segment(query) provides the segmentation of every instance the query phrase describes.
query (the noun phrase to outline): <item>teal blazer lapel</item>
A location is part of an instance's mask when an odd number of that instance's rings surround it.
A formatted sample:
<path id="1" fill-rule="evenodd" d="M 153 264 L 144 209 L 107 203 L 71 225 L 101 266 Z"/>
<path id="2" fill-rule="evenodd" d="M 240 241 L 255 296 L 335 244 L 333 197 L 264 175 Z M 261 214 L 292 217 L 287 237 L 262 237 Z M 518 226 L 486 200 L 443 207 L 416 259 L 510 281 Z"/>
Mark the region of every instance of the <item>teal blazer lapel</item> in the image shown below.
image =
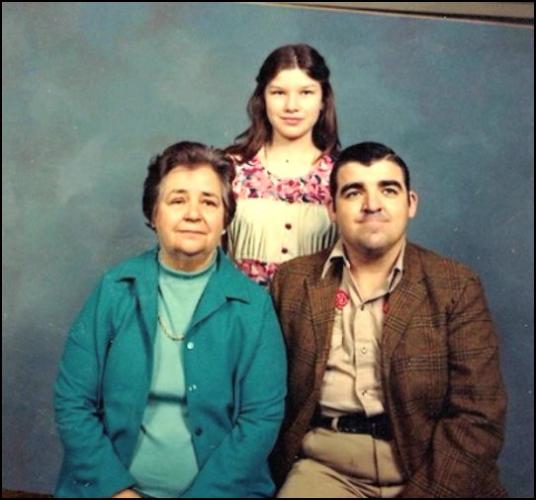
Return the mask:
<path id="1" fill-rule="evenodd" d="M 249 302 L 249 295 L 236 284 L 236 273 L 240 272 L 232 264 L 222 250 L 218 247 L 217 268 L 210 278 L 198 304 L 194 312 L 187 335 L 198 325 L 208 318 L 225 305 L 228 299 L 234 299 Z"/>
<path id="2" fill-rule="evenodd" d="M 148 352 L 152 352 L 152 347 L 156 332 L 158 308 L 158 247 L 150 251 L 145 253 L 131 263 L 129 267 L 125 270 L 122 278 L 134 279 L 138 305 L 143 323 L 148 336 L 147 341 Z"/>

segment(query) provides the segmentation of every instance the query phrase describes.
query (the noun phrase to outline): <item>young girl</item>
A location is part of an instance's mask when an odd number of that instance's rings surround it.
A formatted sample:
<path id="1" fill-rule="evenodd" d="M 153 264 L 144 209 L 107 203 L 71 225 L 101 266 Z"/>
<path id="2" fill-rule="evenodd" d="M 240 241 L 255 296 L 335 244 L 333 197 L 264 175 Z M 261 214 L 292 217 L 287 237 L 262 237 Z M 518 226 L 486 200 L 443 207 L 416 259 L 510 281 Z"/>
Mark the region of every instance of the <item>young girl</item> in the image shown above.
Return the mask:
<path id="1" fill-rule="evenodd" d="M 336 240 L 336 230 L 329 220 L 326 204 L 329 200 L 329 177 L 334 157 L 339 149 L 339 143 L 333 91 L 329 82 L 329 70 L 322 56 L 312 47 L 301 44 L 283 46 L 272 52 L 264 62 L 257 77 L 257 86 L 248 103 L 248 113 L 252 125 L 226 150 L 235 159 L 237 174 L 233 186 L 237 201 L 237 214 L 229 230 L 228 241 L 229 251 L 240 268 L 249 276 L 260 284 L 268 286 L 279 264 L 294 257 L 310 254 L 326 248 Z"/>

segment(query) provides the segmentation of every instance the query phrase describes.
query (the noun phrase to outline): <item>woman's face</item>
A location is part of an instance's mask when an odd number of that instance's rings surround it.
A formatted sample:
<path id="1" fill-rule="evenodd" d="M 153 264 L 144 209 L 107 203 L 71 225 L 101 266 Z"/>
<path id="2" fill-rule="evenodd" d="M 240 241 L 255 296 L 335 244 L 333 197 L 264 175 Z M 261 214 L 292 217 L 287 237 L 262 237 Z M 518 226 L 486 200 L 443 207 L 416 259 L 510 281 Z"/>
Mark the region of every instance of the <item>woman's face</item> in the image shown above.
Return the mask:
<path id="1" fill-rule="evenodd" d="M 308 136 L 312 138 L 312 132 L 323 107 L 322 96 L 322 88 L 319 82 L 309 77 L 306 72 L 298 68 L 281 70 L 267 85 L 264 92 L 264 96 L 268 120 L 272 126 L 274 135 L 273 139 L 282 138 L 289 140 L 299 139 Z"/>
<path id="2" fill-rule="evenodd" d="M 202 165 L 192 169 L 181 166 L 177 166 L 166 175 L 160 184 L 158 197 L 153 216 L 153 222 L 160 244 L 162 262 L 170 267 L 187 271 L 194 271 L 203 267 L 209 263 L 215 249 L 219 245 L 224 226 L 224 207 L 222 195 L 222 185 L 218 176 L 209 165 Z"/>

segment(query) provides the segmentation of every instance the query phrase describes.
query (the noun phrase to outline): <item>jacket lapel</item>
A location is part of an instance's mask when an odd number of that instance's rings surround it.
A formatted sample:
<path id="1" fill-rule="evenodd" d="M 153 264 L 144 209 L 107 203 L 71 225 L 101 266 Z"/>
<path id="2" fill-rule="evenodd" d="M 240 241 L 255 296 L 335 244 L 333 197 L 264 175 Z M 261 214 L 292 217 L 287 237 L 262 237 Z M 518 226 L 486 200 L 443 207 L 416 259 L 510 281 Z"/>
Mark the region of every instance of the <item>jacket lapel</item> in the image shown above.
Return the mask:
<path id="1" fill-rule="evenodd" d="M 402 339 L 408 325 L 413 316 L 416 309 L 425 297 L 426 289 L 423 280 L 424 275 L 419 257 L 415 248 L 408 242 L 404 262 L 404 273 L 401 281 L 389 299 L 389 309 L 384 320 L 382 338 L 382 367 L 386 376 L 389 374 L 390 362 L 397 346 Z"/>
<path id="2" fill-rule="evenodd" d="M 314 277 L 306 280 L 306 290 L 310 312 L 310 317 L 315 339 L 316 348 L 315 371 L 315 387 L 319 387 L 322 379 L 329 352 L 335 312 L 335 300 L 336 292 L 340 284 L 340 268 L 334 264 L 323 280 L 316 277 L 320 275 L 321 270 L 313 275 Z"/>
<path id="3" fill-rule="evenodd" d="M 226 303 L 226 297 L 223 292 L 218 272 L 216 270 L 209 280 L 196 308 L 189 327 L 187 335 L 190 335 L 194 328 L 210 316 Z"/>
<path id="4" fill-rule="evenodd" d="M 237 299 L 245 302 L 249 302 L 249 296 L 245 290 L 241 289 L 237 282 L 237 277 L 235 273 L 239 273 L 220 248 L 218 250 L 218 257 L 217 268 L 210 278 L 195 310 L 188 331 L 187 336 L 198 325 L 217 311 L 226 304 L 228 298 Z"/>
<path id="5" fill-rule="evenodd" d="M 154 249 L 143 254 L 139 257 L 131 262 L 129 266 L 124 271 L 120 279 L 134 279 L 138 305 L 143 324 L 148 335 L 147 344 L 150 353 L 156 332 L 158 305 L 158 247 Z"/>

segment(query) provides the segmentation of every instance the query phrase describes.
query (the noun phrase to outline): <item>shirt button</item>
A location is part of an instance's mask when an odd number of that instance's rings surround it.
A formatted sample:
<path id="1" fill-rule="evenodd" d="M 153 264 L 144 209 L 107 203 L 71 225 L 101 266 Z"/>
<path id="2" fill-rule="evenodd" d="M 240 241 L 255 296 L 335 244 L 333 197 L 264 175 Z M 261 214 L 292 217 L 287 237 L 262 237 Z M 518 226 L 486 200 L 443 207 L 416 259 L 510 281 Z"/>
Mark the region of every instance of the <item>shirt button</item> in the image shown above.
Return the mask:
<path id="1" fill-rule="evenodd" d="M 288 230 L 292 229 L 292 225 L 290 223 L 286 223 L 285 226 L 286 229 Z"/>
<path id="2" fill-rule="evenodd" d="M 191 392 L 195 391 L 196 389 L 197 391 L 197 387 L 194 383 L 192 386 L 191 384 L 188 388 L 188 391 Z"/>
<path id="3" fill-rule="evenodd" d="M 194 342 L 190 341 L 189 341 L 186 346 L 188 350 L 193 350 L 194 348 Z"/>
<path id="4" fill-rule="evenodd" d="M 281 251 L 282 251 L 283 254 L 287 254 L 288 253 L 288 249 L 284 247 L 283 247 Z"/>
<path id="5" fill-rule="evenodd" d="M 362 347 L 361 349 L 361 353 L 364 354 L 368 353 L 367 352 L 367 348 L 366 347 Z"/>

